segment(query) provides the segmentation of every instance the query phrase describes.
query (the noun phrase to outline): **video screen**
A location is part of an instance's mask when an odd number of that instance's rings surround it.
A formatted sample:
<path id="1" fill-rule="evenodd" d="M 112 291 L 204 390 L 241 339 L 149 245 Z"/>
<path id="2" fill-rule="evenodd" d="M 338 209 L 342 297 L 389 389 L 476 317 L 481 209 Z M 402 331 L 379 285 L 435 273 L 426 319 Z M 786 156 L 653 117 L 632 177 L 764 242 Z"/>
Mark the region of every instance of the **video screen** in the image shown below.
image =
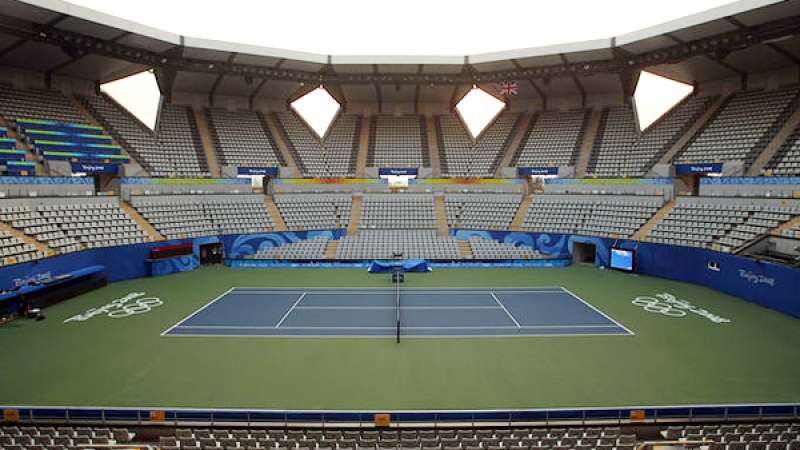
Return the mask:
<path id="1" fill-rule="evenodd" d="M 621 270 L 630 272 L 633 271 L 634 257 L 634 250 L 627 250 L 616 248 L 612 248 L 611 250 L 610 267 L 613 269 Z"/>

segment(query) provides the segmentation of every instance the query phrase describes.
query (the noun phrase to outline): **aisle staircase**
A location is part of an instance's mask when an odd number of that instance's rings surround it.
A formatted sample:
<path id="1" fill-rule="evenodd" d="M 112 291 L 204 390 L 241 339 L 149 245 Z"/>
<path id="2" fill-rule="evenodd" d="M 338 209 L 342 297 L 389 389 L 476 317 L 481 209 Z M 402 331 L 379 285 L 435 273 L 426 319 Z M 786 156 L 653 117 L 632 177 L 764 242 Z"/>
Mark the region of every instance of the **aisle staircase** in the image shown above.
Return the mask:
<path id="1" fill-rule="evenodd" d="M 587 171 L 594 145 L 599 133 L 599 129 L 602 115 L 602 111 L 592 110 L 585 132 L 584 137 L 575 166 L 575 176 L 579 178 L 583 177 Z"/>
<path id="2" fill-rule="evenodd" d="M 265 204 L 275 226 L 274 231 L 287 231 L 288 228 L 280 213 L 280 212 L 271 195 L 265 195 Z"/>
<path id="3" fill-rule="evenodd" d="M 271 134 L 276 145 L 287 166 L 293 173 L 296 178 L 302 178 L 302 174 L 299 169 L 297 163 L 290 151 L 278 124 L 274 121 L 276 120 L 272 114 L 263 114 L 259 113 L 258 115 L 266 132 Z"/>
<path id="4" fill-rule="evenodd" d="M 148 235 L 151 241 L 162 241 L 166 239 L 145 219 L 126 201 L 122 200 L 120 202 L 120 206 Z"/>
<path id="5" fill-rule="evenodd" d="M 438 195 L 434 197 L 437 216 L 437 227 L 439 231 L 440 236 L 445 237 L 449 236 L 449 231 L 447 221 L 445 202 L 444 195 Z"/>
<path id="6" fill-rule="evenodd" d="M 324 259 L 336 259 L 336 254 L 338 246 L 339 241 L 337 240 L 329 240 L 326 247 Z"/>
<path id="7" fill-rule="evenodd" d="M 521 231 L 526 216 L 531 203 L 533 200 L 533 194 L 529 194 L 524 196 L 520 204 L 519 208 L 515 214 L 510 226 L 510 230 L 517 231 Z"/>
<path id="8" fill-rule="evenodd" d="M 351 216 L 350 222 L 347 229 L 347 235 L 350 236 L 356 235 L 358 233 L 360 221 L 362 197 L 360 195 L 356 195 L 352 197 Z"/>
<path id="9" fill-rule="evenodd" d="M 2 231 L 26 244 L 33 245 L 39 252 L 43 252 L 49 256 L 53 256 L 56 252 L 44 243 L 39 241 L 17 229 L 12 227 L 6 223 L 0 222 L 0 231 Z"/>
<path id="10" fill-rule="evenodd" d="M 703 130 L 708 123 L 713 119 L 727 102 L 731 95 L 722 95 L 711 105 L 683 135 L 672 146 L 659 160 L 657 164 L 669 164 L 684 148 L 688 146 L 699 132 Z"/>
<path id="11" fill-rule="evenodd" d="M 204 110 L 192 108 L 197 129 L 200 136 L 202 145 L 211 175 L 215 178 L 221 178 L 221 172 L 219 166 L 213 139 L 212 139 L 209 126 Z"/>
<path id="12" fill-rule="evenodd" d="M 514 133 L 502 157 L 495 170 L 495 177 L 499 177 L 502 170 L 503 169 L 510 166 L 514 157 L 520 148 L 526 135 L 534 120 L 535 116 L 524 112 L 520 117 L 514 129 Z"/>
<path id="13" fill-rule="evenodd" d="M 458 240 L 457 242 L 459 250 L 459 254 L 462 259 L 472 259 L 473 257 L 471 246 L 469 242 L 465 240 Z"/>
<path id="14" fill-rule="evenodd" d="M 357 162 L 356 176 L 359 178 L 364 178 L 365 176 L 367 161 L 369 146 L 369 141 L 371 121 L 369 117 L 365 116 L 361 118 L 361 123 Z"/>
<path id="15" fill-rule="evenodd" d="M 439 157 L 439 151 L 438 147 L 436 127 L 434 118 L 432 117 L 426 117 L 426 132 L 431 168 L 433 177 L 437 177 L 441 176 L 441 165 Z"/>
<path id="16" fill-rule="evenodd" d="M 674 209 L 675 205 L 675 199 L 672 199 L 661 207 L 643 226 L 632 235 L 631 239 L 639 241 L 645 240 L 656 225 Z"/>
<path id="17" fill-rule="evenodd" d="M 776 154 L 783 146 L 792 134 L 800 125 L 800 109 L 797 109 L 787 120 L 782 126 L 775 136 L 766 147 L 759 155 L 747 171 L 747 176 L 757 176 L 761 175 L 762 169 L 766 167 Z"/>

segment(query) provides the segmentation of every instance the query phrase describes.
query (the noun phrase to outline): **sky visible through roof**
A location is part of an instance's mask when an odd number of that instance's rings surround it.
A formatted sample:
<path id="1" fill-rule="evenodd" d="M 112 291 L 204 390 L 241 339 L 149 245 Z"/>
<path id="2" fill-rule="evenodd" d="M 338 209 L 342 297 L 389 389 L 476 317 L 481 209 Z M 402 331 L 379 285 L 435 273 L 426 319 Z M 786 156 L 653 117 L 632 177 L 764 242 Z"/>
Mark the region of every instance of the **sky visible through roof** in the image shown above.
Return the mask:
<path id="1" fill-rule="evenodd" d="M 391 3 L 381 3 L 353 0 L 289 2 L 255 2 L 244 0 L 228 0 L 223 4 L 217 1 L 194 1 L 189 8 L 185 2 L 146 0 L 131 2 L 109 2 L 105 0 L 71 0 L 72 3 L 177 34 L 261 46 L 335 55 L 463 55 L 551 45 L 605 38 L 645 28 L 726 4 L 731 0 L 672 0 L 668 2 L 643 2 L 639 0 L 612 0 L 604 2 L 581 0 L 561 0 L 557 2 L 508 1 L 501 4 L 468 0 L 441 0 L 437 1 L 407 0 Z M 664 80 L 657 82 L 649 75 L 643 76 L 636 94 L 636 103 L 642 129 L 685 95 L 687 88 Z M 105 89 L 149 125 L 154 124 L 158 101 L 154 82 L 124 80 Z M 151 73 L 140 77 L 152 79 Z"/>

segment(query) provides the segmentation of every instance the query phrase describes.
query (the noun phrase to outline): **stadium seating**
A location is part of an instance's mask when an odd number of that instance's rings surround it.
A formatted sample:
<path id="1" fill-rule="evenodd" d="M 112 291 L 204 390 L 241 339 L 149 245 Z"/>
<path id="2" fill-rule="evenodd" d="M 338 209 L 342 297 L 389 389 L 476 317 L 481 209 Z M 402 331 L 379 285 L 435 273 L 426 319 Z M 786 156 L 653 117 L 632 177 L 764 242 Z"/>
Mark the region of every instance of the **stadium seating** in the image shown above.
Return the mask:
<path id="1" fill-rule="evenodd" d="M 795 176 L 800 175 L 800 126 L 793 132 L 781 148 L 772 159 L 767 168 L 772 174 L 780 176 Z"/>
<path id="2" fill-rule="evenodd" d="M 575 234 L 625 238 L 633 235 L 663 205 L 663 198 L 650 196 L 578 195 L 547 194 L 535 196 L 526 214 L 522 227 L 529 231 L 566 234 Z"/>
<path id="3" fill-rule="evenodd" d="M 60 253 L 66 253 L 89 248 L 105 247 L 141 243 L 148 241 L 146 234 L 137 223 L 120 208 L 118 199 L 97 197 L 55 198 L 29 200 L 0 200 L 0 220 L 34 238 Z"/>
<path id="4" fill-rule="evenodd" d="M 617 169 L 619 163 L 626 160 L 631 149 L 638 137 L 638 132 L 633 109 L 629 106 L 605 108 L 601 113 L 598 133 L 595 139 L 588 168 L 587 175 L 603 177 L 622 176 Z"/>
<path id="5" fill-rule="evenodd" d="M 215 108 L 205 110 L 211 127 L 211 134 L 215 141 L 217 153 L 220 164 L 241 167 L 273 167 L 286 165 L 268 129 L 264 126 L 257 112 L 251 111 L 231 111 Z"/>
<path id="6" fill-rule="evenodd" d="M 494 175 L 494 171 L 518 116 L 514 114 L 502 114 L 490 125 L 484 131 L 477 140 L 473 139 L 456 114 L 437 116 L 440 163 L 443 175 L 454 177 L 485 177 Z"/>
<path id="7" fill-rule="evenodd" d="M 32 245 L 23 242 L 4 231 L 0 229 L 0 267 L 17 263 L 25 262 L 40 259 L 47 256 L 44 252 L 40 252 Z M 5 216 L 4 211 L 1 215 Z"/>
<path id="8" fill-rule="evenodd" d="M 384 195 L 376 194 L 365 194 L 362 200 L 359 228 L 364 229 L 409 229 L 432 228 L 436 227 L 436 217 L 434 199 L 432 195 L 422 194 L 403 194 L 399 195 L 393 194 Z"/>
<path id="9" fill-rule="evenodd" d="M 247 257 L 247 259 L 281 259 L 304 260 L 315 260 L 324 259 L 327 245 L 329 240 L 323 237 L 318 237 L 276 247 L 272 247 L 261 249 L 253 255 Z"/>
<path id="10" fill-rule="evenodd" d="M 403 258 L 410 259 L 460 259 L 458 244 L 454 238 L 440 236 L 436 230 L 383 229 L 381 230 L 361 230 L 357 235 L 343 237 L 337 246 L 336 257 L 340 259 L 392 259 L 397 254 L 402 254 Z"/>
<path id="11" fill-rule="evenodd" d="M 149 129 L 109 97 L 104 94 L 95 96 L 82 96 L 81 100 L 115 138 L 153 177 L 206 177 L 210 176 L 197 129 L 190 110 L 186 107 L 174 105 L 163 105 L 155 132 Z"/>
<path id="12" fill-rule="evenodd" d="M 792 111 L 797 108 L 799 88 L 795 86 L 771 91 L 747 91 L 735 94 L 730 98 L 714 118 L 675 159 L 675 163 L 689 163 L 727 161 L 743 161 L 746 167 L 750 165 L 778 131 L 781 125 Z"/>
<path id="13" fill-rule="evenodd" d="M 637 441 L 637 434 L 626 434 L 618 427 L 556 428 L 523 428 L 504 429 L 476 428 L 450 429 L 445 428 L 429 429 L 424 428 L 418 429 L 411 428 L 379 430 L 373 429 L 346 429 L 342 430 L 326 429 L 226 429 L 178 428 L 172 436 L 161 436 L 159 443 L 162 450 L 175 450 L 181 448 L 287 448 L 314 449 L 420 449 L 433 450 L 454 449 L 476 450 L 483 449 L 528 449 L 533 448 L 584 449 L 633 450 Z"/>
<path id="14" fill-rule="evenodd" d="M 642 132 L 638 139 L 631 146 L 617 146 L 604 152 L 593 154 L 587 174 L 599 177 L 636 177 L 645 176 L 650 168 L 665 154 L 709 107 L 717 97 L 706 97 L 690 96 L 683 100 L 664 116 Z"/>
<path id="15" fill-rule="evenodd" d="M 33 449 L 38 450 L 56 450 L 86 448 L 107 448 L 114 445 L 125 445 L 131 442 L 136 435 L 125 428 L 117 428 L 74 426 L 5 426 L 0 429 L 0 448 L 11 450 Z"/>
<path id="16" fill-rule="evenodd" d="M 682 197 L 677 199 L 675 208 L 657 224 L 655 228 L 648 236 L 648 241 L 666 244 L 709 248 L 725 252 L 729 252 L 756 237 L 766 233 L 800 214 L 800 200 L 738 199 L 734 198 Z"/>
<path id="17" fill-rule="evenodd" d="M 283 194 L 274 196 L 274 200 L 289 230 L 326 230 L 347 227 L 350 223 L 352 203 L 351 196 L 347 194 Z"/>
<path id="18" fill-rule="evenodd" d="M 535 118 L 523 141 L 513 159 L 512 166 L 525 167 L 553 167 L 573 165 L 582 141 L 589 115 L 586 110 L 575 110 L 573 111 L 545 111 L 538 114 Z"/>
<path id="19" fill-rule="evenodd" d="M 660 431 L 664 439 L 671 441 L 711 441 L 709 448 L 721 450 L 783 450 L 788 449 L 795 450 L 800 447 L 800 426 L 795 423 L 732 423 L 728 424 L 674 425 Z"/>
<path id="20" fill-rule="evenodd" d="M 15 119 L 24 118 L 46 120 L 52 120 L 64 122 L 83 123 L 87 120 L 70 100 L 59 91 L 39 89 L 18 89 L 0 85 L 0 114 L 8 119 Z"/>
<path id="21" fill-rule="evenodd" d="M 133 196 L 131 205 L 161 234 L 167 238 L 183 238 L 214 235 L 253 233 L 270 231 L 275 227 L 264 202 L 264 196 L 253 194 L 230 195 L 182 195 L 160 196 Z"/>
<path id="22" fill-rule="evenodd" d="M 425 118 L 421 116 L 401 116 L 377 115 L 372 118 L 370 129 L 370 136 L 367 160 L 367 165 L 371 167 L 430 167 Z"/>
<path id="23" fill-rule="evenodd" d="M 509 228 L 522 199 L 519 195 L 499 194 L 447 194 L 445 198 L 445 205 L 448 227 L 481 230 L 504 230 Z"/>
<path id="24" fill-rule="evenodd" d="M 542 255 L 536 250 L 531 247 L 525 246 L 517 246 L 475 236 L 469 239 L 469 243 L 473 259 L 487 260 L 494 259 L 535 259 L 542 258 Z"/>
<path id="25" fill-rule="evenodd" d="M 277 114 L 281 126 L 288 139 L 288 143 L 293 154 L 305 176 L 323 177 L 342 176 L 354 176 L 357 162 L 357 155 L 360 121 L 358 116 L 343 114 L 338 116 L 332 124 L 323 140 L 315 135 L 307 125 L 292 111 Z"/>

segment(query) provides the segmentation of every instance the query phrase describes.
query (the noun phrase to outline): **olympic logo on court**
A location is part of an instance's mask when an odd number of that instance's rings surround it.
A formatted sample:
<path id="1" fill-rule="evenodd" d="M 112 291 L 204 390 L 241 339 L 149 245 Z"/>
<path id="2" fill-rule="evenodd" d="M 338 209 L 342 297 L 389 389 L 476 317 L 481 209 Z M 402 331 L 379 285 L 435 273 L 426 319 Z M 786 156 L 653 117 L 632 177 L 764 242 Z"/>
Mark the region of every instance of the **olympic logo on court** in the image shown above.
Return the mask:
<path id="1" fill-rule="evenodd" d="M 669 293 L 661 293 L 654 296 L 644 296 L 636 297 L 632 302 L 633 305 L 641 307 L 648 312 L 659 314 L 669 317 L 684 317 L 691 313 L 698 315 L 707 319 L 714 323 L 729 323 L 731 320 L 716 315 L 702 308 L 696 307 L 686 300 L 680 299 Z"/>
<path id="2" fill-rule="evenodd" d="M 89 309 L 83 314 L 79 314 L 69 318 L 64 321 L 65 323 L 75 321 L 85 321 L 99 315 L 104 315 L 111 318 L 124 318 L 149 312 L 154 308 L 163 305 L 163 301 L 159 298 L 153 297 L 145 297 L 145 292 L 134 292 L 113 301 L 103 306 Z"/>

